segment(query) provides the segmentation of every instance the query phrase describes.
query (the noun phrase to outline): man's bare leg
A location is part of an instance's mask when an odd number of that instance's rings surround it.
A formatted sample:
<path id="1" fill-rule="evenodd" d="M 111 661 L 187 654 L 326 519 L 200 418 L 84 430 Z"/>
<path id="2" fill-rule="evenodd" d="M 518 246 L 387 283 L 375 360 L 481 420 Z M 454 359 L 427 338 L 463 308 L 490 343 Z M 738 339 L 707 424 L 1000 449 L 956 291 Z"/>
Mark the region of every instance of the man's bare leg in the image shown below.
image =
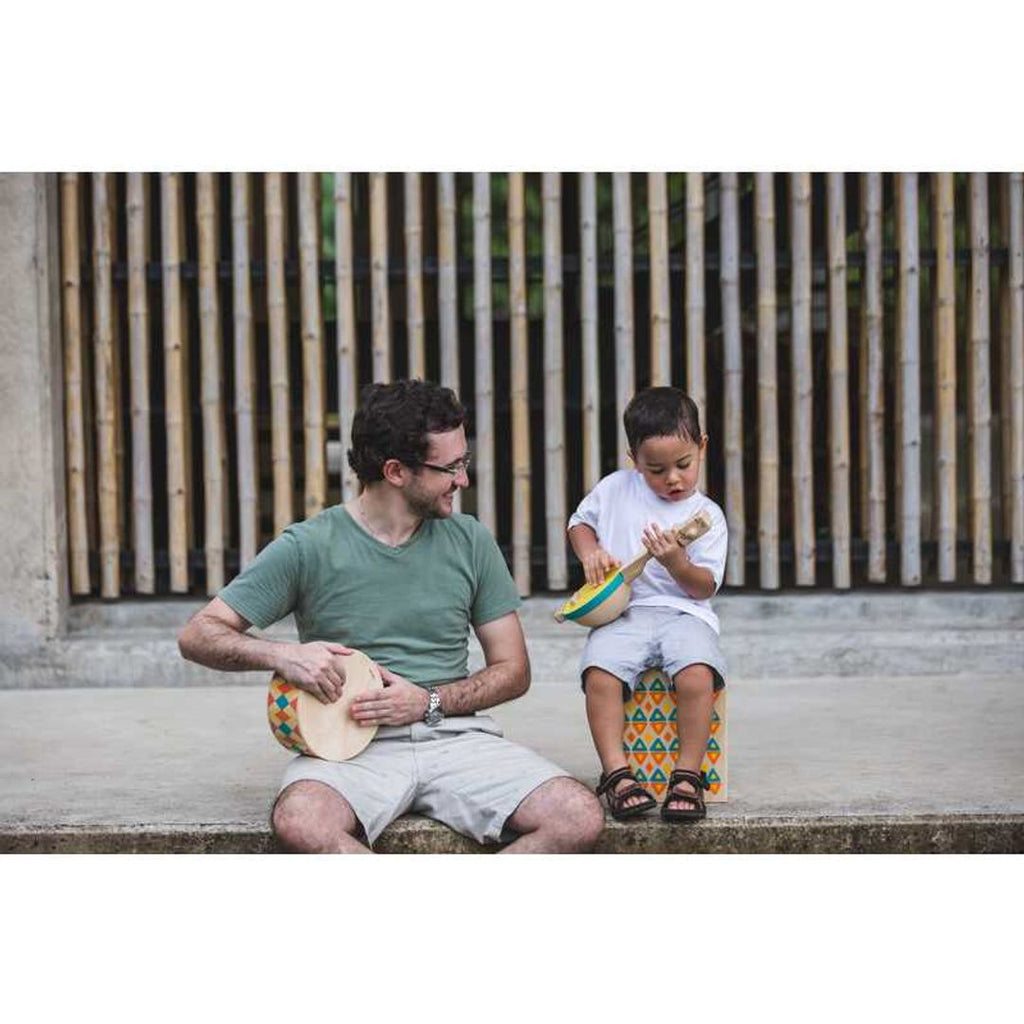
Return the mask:
<path id="1" fill-rule="evenodd" d="M 279 840 L 291 852 L 316 853 L 373 853 L 367 846 L 355 838 L 360 825 L 348 801 L 328 785 L 312 780 L 303 780 L 290 784 L 278 797 L 272 813 L 272 827 Z"/>
<path id="2" fill-rule="evenodd" d="M 576 780 L 559 776 L 540 785 L 527 796 L 508 820 L 508 826 L 522 835 L 503 849 L 501 853 L 575 853 L 588 852 L 596 842 L 604 826 L 605 821 L 602 807 L 592 792 Z"/>

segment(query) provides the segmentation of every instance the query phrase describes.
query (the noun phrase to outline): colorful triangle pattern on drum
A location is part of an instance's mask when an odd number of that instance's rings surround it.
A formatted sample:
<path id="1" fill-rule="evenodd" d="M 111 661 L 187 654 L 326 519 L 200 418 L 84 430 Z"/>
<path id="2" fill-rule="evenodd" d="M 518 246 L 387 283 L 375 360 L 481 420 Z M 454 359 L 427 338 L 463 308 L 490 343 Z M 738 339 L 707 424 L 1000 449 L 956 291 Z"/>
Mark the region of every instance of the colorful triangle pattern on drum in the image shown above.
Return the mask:
<path id="1" fill-rule="evenodd" d="M 296 753 L 308 754 L 308 748 L 299 730 L 297 709 L 298 701 L 298 690 L 294 686 L 275 675 L 272 680 L 267 694 L 267 708 L 268 720 L 272 733 L 279 743 L 287 749 Z"/>
<path id="2" fill-rule="evenodd" d="M 624 709 L 625 726 L 623 744 L 629 765 L 635 776 L 657 799 L 662 800 L 667 786 L 668 776 L 675 763 L 675 755 L 679 748 L 675 692 L 668 677 L 660 670 L 654 668 L 644 673 Z M 711 726 L 702 766 L 709 784 L 707 802 L 723 802 L 728 800 L 726 695 L 723 689 L 718 694 L 713 708 Z"/>

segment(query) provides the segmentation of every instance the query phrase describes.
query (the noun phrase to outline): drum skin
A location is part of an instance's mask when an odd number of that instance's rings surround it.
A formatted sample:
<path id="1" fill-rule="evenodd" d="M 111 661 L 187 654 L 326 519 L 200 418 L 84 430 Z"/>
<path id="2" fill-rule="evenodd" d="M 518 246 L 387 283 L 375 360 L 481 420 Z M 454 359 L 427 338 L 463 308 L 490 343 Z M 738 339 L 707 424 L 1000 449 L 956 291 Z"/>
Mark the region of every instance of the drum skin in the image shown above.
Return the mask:
<path id="1" fill-rule="evenodd" d="M 324 704 L 311 694 L 290 683 L 276 673 L 270 681 L 267 697 L 268 722 L 273 735 L 282 746 L 295 753 L 335 761 L 343 761 L 355 756 L 373 739 L 378 726 L 364 726 L 351 718 L 349 711 L 353 699 L 362 693 L 383 688 L 383 683 L 376 665 L 362 652 L 354 651 L 348 655 L 337 655 L 344 665 L 346 679 L 342 696 L 335 702 Z"/>

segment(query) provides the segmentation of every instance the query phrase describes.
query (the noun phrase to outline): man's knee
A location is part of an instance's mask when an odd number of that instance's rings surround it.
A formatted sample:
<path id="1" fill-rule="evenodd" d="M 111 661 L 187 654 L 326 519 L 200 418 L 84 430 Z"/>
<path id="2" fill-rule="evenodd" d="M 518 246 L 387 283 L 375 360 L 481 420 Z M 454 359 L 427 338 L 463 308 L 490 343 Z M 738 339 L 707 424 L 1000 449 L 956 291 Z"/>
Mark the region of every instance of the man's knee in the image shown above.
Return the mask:
<path id="1" fill-rule="evenodd" d="M 559 837 L 566 851 L 587 851 L 595 844 L 604 827 L 605 819 L 601 804 L 592 792 L 576 780 L 565 777 L 550 780 L 543 788 L 542 799 L 538 807 L 538 826 Z"/>
<path id="2" fill-rule="evenodd" d="M 329 845 L 332 837 L 354 834 L 358 828 L 358 822 L 349 804 L 342 796 L 325 784 L 310 780 L 302 780 L 291 784 L 281 793 L 275 803 L 271 817 L 271 826 L 278 839 L 291 850 L 322 849 Z"/>

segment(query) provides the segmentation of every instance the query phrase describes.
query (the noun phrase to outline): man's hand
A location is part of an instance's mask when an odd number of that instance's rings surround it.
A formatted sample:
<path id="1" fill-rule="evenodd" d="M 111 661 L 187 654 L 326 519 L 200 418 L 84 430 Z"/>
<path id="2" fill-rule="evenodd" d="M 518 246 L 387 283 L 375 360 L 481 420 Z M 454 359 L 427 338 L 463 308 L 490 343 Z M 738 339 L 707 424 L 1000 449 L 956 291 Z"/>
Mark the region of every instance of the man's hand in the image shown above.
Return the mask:
<path id="1" fill-rule="evenodd" d="M 678 570 L 689 562 L 685 546 L 680 544 L 674 533 L 664 531 L 655 523 L 651 523 L 645 528 L 642 538 L 645 548 L 669 571 Z"/>
<path id="2" fill-rule="evenodd" d="M 353 699 L 350 711 L 352 718 L 363 725 L 404 725 L 422 720 L 429 704 L 429 696 L 426 689 L 416 685 L 405 678 L 379 665 L 377 665 L 385 686 L 382 690 L 361 694 Z"/>
<path id="3" fill-rule="evenodd" d="M 345 676 L 343 667 L 336 656 L 351 654 L 352 650 L 338 643 L 316 641 L 303 644 L 281 644 L 276 671 L 289 682 L 310 693 L 323 703 L 334 703 L 342 694 Z"/>
<path id="4" fill-rule="evenodd" d="M 581 558 L 587 584 L 597 585 L 601 583 L 610 571 L 618 568 L 620 564 L 616 558 L 602 547 L 598 546 Z"/>

